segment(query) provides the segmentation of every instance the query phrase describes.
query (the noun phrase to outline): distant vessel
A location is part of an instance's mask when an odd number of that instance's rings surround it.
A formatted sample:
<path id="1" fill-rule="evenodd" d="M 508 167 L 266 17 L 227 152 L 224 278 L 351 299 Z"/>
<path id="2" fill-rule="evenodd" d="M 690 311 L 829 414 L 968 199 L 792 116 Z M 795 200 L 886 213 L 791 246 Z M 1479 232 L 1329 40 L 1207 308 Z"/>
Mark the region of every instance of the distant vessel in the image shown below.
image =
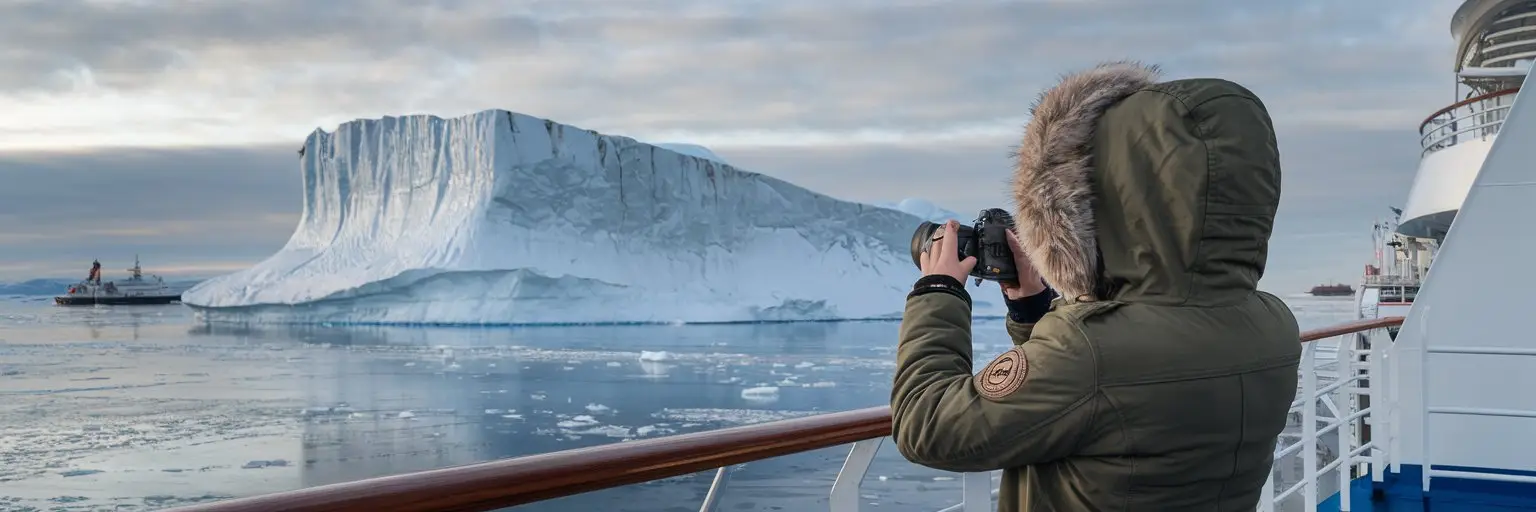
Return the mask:
<path id="1" fill-rule="evenodd" d="M 1315 286 L 1308 292 L 1314 296 L 1326 297 L 1343 296 L 1350 296 L 1354 295 L 1355 291 L 1352 287 L 1346 284 L 1329 284 Z"/>
<path id="2" fill-rule="evenodd" d="M 101 283 L 101 263 L 94 261 L 88 277 L 84 280 L 69 287 L 65 295 L 54 297 L 55 304 L 68 306 L 83 305 L 151 305 L 168 304 L 181 301 L 180 294 L 172 291 L 159 276 L 151 275 L 152 280 L 145 278 L 136 254 L 134 267 L 130 268 L 131 277 L 121 282 L 110 281 Z"/>

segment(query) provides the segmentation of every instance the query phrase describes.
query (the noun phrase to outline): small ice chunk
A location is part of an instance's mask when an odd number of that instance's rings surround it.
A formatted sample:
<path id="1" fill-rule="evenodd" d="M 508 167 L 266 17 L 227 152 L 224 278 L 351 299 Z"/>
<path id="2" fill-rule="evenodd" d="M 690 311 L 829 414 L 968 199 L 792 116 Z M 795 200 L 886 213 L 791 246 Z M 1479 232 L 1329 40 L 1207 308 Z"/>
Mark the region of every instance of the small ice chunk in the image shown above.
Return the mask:
<path id="1" fill-rule="evenodd" d="M 585 430 L 576 432 L 574 434 L 585 435 L 599 435 L 614 438 L 628 438 L 632 437 L 630 428 L 621 426 L 609 425 L 605 426 L 600 426 Z"/>
<path id="2" fill-rule="evenodd" d="M 640 351 L 639 360 L 642 361 L 658 362 L 671 360 L 672 357 L 670 353 L 665 351 Z"/>
<path id="3" fill-rule="evenodd" d="M 636 436 L 645 437 L 655 435 L 664 435 L 674 433 L 675 429 L 668 428 L 658 425 L 649 425 L 636 428 L 635 432 Z"/>
<path id="4" fill-rule="evenodd" d="M 779 392 L 779 388 L 775 386 L 762 386 L 745 389 L 740 393 L 743 398 L 757 398 L 776 397 Z"/>
<path id="5" fill-rule="evenodd" d="M 611 411 L 610 407 L 600 404 L 590 403 L 584 407 L 590 412 L 597 413 L 601 413 Z"/>
<path id="6" fill-rule="evenodd" d="M 608 367 L 621 367 L 622 363 L 616 361 L 613 361 L 606 363 L 607 368 Z"/>
<path id="7" fill-rule="evenodd" d="M 585 415 L 580 415 L 567 420 L 557 423 L 557 427 L 571 429 L 596 425 L 600 423 L 591 416 Z"/>
<path id="8" fill-rule="evenodd" d="M 800 369 L 811 368 L 816 366 L 814 363 L 806 361 L 808 362 L 802 362 L 795 365 L 795 368 Z"/>
<path id="9" fill-rule="evenodd" d="M 405 419 L 414 418 L 415 414 L 411 411 L 407 410 L 408 411 L 403 411 L 399 413 L 397 417 L 401 419 Z"/>
<path id="10" fill-rule="evenodd" d="M 69 470 L 58 473 L 64 477 L 84 476 L 103 472 L 102 470 L 88 469 L 78 469 L 74 470 Z"/>

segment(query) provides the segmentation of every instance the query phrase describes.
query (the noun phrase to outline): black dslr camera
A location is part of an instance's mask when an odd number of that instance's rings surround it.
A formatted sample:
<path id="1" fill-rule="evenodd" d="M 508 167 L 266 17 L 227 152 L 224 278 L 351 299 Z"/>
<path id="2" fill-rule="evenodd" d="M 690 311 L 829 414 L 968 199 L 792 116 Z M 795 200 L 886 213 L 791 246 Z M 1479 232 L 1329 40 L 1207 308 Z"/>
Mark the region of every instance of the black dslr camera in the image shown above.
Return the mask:
<path id="1" fill-rule="evenodd" d="M 978 262 L 969 275 L 981 280 L 1016 282 L 1018 277 L 1012 252 L 1007 241 L 1006 232 L 1014 227 L 1014 221 L 1009 213 L 1002 209 L 992 208 L 981 211 L 973 226 L 960 225 L 957 230 L 959 247 L 958 256 L 960 260 L 974 255 Z M 933 237 L 942 233 L 943 225 L 925 221 L 915 230 L 911 243 L 911 255 L 914 265 L 920 266 L 920 255 L 934 243 Z"/>

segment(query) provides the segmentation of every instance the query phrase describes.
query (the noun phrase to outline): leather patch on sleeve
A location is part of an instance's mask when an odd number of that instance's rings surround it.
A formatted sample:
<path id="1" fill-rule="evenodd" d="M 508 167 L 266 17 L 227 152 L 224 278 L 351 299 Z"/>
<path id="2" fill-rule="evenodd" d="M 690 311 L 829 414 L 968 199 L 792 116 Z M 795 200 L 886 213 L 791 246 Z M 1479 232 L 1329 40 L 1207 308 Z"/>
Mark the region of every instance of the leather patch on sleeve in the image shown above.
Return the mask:
<path id="1" fill-rule="evenodd" d="M 1029 371 L 1027 358 L 1022 347 L 1015 347 L 996 358 L 985 367 L 974 377 L 978 393 L 986 399 L 997 400 L 1009 395 L 1021 388 Z"/>

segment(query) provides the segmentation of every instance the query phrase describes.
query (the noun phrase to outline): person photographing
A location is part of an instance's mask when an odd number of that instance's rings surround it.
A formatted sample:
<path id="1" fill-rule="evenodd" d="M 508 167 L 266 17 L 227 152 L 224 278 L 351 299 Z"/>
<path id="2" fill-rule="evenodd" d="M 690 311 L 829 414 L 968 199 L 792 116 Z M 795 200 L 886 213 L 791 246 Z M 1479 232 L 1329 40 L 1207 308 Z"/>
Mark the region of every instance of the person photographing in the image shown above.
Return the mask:
<path id="1" fill-rule="evenodd" d="M 1281 173 L 1273 124 L 1260 99 L 1241 85 L 1219 79 L 1158 80 L 1158 68 L 1118 61 L 1068 75 L 1038 98 L 1018 149 L 1011 183 L 1015 209 L 1006 229 L 980 219 L 974 229 L 951 222 L 919 229 L 913 256 L 923 275 L 909 294 L 902 321 L 891 400 L 893 439 L 906 459 L 927 467 L 960 472 L 1003 470 L 998 511 L 1253 511 L 1272 466 L 1275 446 L 1296 391 L 1301 348 L 1296 318 L 1279 298 L 1258 290 L 1280 193 Z M 1009 311 L 1004 325 L 1015 346 L 992 360 L 972 365 L 970 276 L 1001 283 Z"/>

